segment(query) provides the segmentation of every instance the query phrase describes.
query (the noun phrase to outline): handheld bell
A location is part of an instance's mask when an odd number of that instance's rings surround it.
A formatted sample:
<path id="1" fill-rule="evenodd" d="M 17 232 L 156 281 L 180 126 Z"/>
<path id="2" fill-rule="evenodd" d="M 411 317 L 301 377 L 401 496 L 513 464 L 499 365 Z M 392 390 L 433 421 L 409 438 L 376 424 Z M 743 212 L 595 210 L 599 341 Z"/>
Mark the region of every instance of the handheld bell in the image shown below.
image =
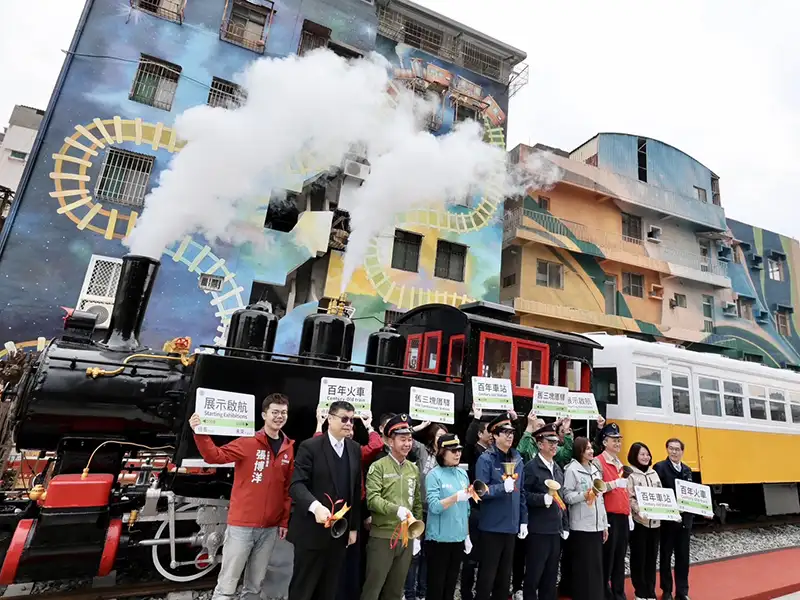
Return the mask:
<path id="1" fill-rule="evenodd" d="M 331 535 L 335 540 L 343 536 L 348 530 L 348 520 L 343 517 L 342 518 L 335 520 L 330 527 Z"/>
<path id="2" fill-rule="evenodd" d="M 633 469 L 630 466 L 626 465 L 622 467 L 622 478 L 627 478 L 633 473 Z"/>
<path id="3" fill-rule="evenodd" d="M 593 490 L 596 495 L 604 493 L 607 489 L 605 482 L 601 479 L 598 478 L 593 480 Z"/>
<path id="4" fill-rule="evenodd" d="M 472 488 L 475 493 L 478 497 L 482 497 L 484 495 L 488 492 L 488 486 L 483 482 L 479 480 L 475 480 L 472 484 Z"/>
<path id="5" fill-rule="evenodd" d="M 408 522 L 408 533 L 409 539 L 416 539 L 422 536 L 425 529 L 425 525 L 423 521 L 417 520 L 413 517 L 409 517 Z"/>
<path id="6" fill-rule="evenodd" d="M 516 464 L 513 462 L 503 462 L 502 465 L 504 469 L 504 472 L 506 476 L 513 476 L 515 472 Z"/>

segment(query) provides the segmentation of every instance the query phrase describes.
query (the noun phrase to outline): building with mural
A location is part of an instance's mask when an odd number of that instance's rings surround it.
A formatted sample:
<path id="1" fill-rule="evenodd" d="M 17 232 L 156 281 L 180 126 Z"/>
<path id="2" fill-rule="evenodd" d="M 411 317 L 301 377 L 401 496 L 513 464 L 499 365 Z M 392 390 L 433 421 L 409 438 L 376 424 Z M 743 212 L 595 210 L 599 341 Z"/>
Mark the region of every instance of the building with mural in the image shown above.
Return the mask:
<path id="1" fill-rule="evenodd" d="M 532 152 L 543 151 L 559 170 L 558 183 L 546 189 L 531 190 L 506 204 L 501 282 L 501 301 L 514 307 L 522 324 L 579 332 L 599 331 L 681 343 L 695 350 L 714 351 L 775 366 L 797 366 L 800 349 L 791 309 L 799 288 L 790 275 L 800 269 L 797 241 L 726 219 L 721 200 L 719 177 L 698 161 L 670 145 L 649 138 L 615 133 L 600 133 L 570 153 L 547 147 L 516 146 L 510 153 L 512 163 L 524 162 Z"/>
<path id="2" fill-rule="evenodd" d="M 267 57 L 280 57 L 324 47 L 348 59 L 376 51 L 388 58 L 396 84 L 440 96 L 441 109 L 427 125 L 436 136 L 448 133 L 456 122 L 469 118 L 482 122 L 487 140 L 504 148 L 509 96 L 525 82 L 524 53 L 405 0 L 378 7 L 372 0 L 305 1 L 279 0 L 88 0 L 23 177 L 22 186 L 0 239 L 0 323 L 4 338 L 22 347 L 59 334 L 64 306 L 96 312 L 100 329 L 107 328 L 125 248 L 122 242 L 134 227 L 147 195 L 182 144 L 172 126 L 177 116 L 189 107 L 205 104 L 233 110 L 246 96 L 232 80 L 252 61 Z M 330 296 L 338 295 L 349 228 L 347 213 L 337 207 L 341 189 L 369 177 L 369 164 L 358 157 L 319 173 L 301 166 L 287 190 L 289 202 L 273 202 L 250 218 L 271 249 L 268 256 L 254 245 L 213 244 L 197 235 L 187 236 L 166 249 L 142 333 L 144 343 L 155 346 L 178 335 L 192 336 L 194 345 L 220 343 L 232 312 L 252 302 L 267 299 L 282 318 L 275 351 L 295 352 L 302 320 Z M 397 217 L 395 227 L 377 237 L 346 290 L 359 319 L 354 360 L 362 359 L 366 337 L 397 312 L 431 301 L 458 304 L 473 299 L 498 300 L 503 198 L 473 197 L 455 205 L 434 198 L 431 205 Z"/>

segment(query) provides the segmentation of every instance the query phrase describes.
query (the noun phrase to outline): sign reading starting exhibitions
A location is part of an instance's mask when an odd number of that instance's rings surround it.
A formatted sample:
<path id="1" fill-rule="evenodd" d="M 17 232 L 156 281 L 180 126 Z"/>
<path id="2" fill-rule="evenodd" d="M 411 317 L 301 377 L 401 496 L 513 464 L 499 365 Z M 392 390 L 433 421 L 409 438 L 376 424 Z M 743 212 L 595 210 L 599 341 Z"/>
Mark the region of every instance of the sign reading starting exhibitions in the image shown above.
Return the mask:
<path id="1" fill-rule="evenodd" d="M 636 486 L 635 489 L 636 496 L 639 507 L 639 513 L 643 518 L 653 520 L 662 520 L 681 521 L 678 505 L 676 499 L 675 492 L 670 488 L 663 488 Z"/>
<path id="2" fill-rule="evenodd" d="M 596 420 L 600 417 L 595 398 L 593 393 L 577 392 L 569 392 L 567 395 L 567 414 L 571 419 L 582 420 Z"/>
<path id="3" fill-rule="evenodd" d="M 371 412 L 372 388 L 372 382 L 368 380 L 360 380 L 333 378 L 321 378 L 318 410 L 323 410 L 327 411 L 333 402 L 342 401 L 348 402 L 354 406 L 356 413 Z"/>
<path id="4" fill-rule="evenodd" d="M 676 493 L 677 503 L 680 511 L 700 515 L 706 517 L 713 517 L 713 512 L 710 487 L 705 485 L 676 479 Z"/>
<path id="5" fill-rule="evenodd" d="M 514 409 L 511 381 L 506 379 L 472 376 L 473 404 L 482 410 L 497 411 L 508 411 Z"/>
<path id="6" fill-rule="evenodd" d="M 551 417 L 563 417 L 568 416 L 567 396 L 569 392 L 568 387 L 552 386 L 539 384 L 535 384 L 533 396 L 532 409 L 538 417 L 546 416 Z"/>
<path id="7" fill-rule="evenodd" d="M 196 428 L 196 433 L 208 435 L 237 436 L 250 437 L 255 436 L 255 396 L 251 394 L 243 394 L 220 390 L 204 388 L 198 388 L 196 392 L 196 402 L 195 411 L 200 417 L 201 424 Z"/>
<path id="8" fill-rule="evenodd" d="M 446 424 L 454 424 L 454 394 L 450 392 L 446 392 L 416 387 L 411 387 L 410 396 L 410 408 L 409 413 L 411 418 L 423 421 L 428 421 Z"/>

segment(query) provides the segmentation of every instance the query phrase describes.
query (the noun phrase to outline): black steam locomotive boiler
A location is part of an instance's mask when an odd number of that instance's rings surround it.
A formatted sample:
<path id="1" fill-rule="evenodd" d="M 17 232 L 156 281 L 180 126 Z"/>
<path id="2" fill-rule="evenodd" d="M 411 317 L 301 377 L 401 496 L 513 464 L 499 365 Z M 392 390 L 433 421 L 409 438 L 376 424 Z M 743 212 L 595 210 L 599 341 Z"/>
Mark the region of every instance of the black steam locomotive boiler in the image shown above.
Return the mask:
<path id="1" fill-rule="evenodd" d="M 138 338 L 160 262 L 143 256 L 126 255 L 123 264 L 108 333 L 102 341 L 94 341 L 95 315 L 74 310 L 66 317 L 63 335 L 49 344 L 2 399 L 13 402 L 14 440 L 17 448 L 47 452 L 52 456 L 37 484 L 23 498 L 0 497 L 0 584 L 107 574 L 130 552 L 150 550 L 155 568 L 167 579 L 186 582 L 203 576 L 218 565 L 233 471 L 204 464 L 194 444 L 187 418 L 194 412 L 199 389 L 248 394 L 255 404 L 256 424 L 259 428 L 261 398 L 279 391 L 291 399 L 286 434 L 299 441 L 312 436 L 323 380 L 371 381 L 373 414 L 408 411 L 412 386 L 454 394 L 455 430 L 463 434 L 471 417 L 473 376 L 510 379 L 516 409 L 529 411 L 534 384 L 575 380 L 576 389 L 590 390 L 593 341 L 578 335 L 529 328 L 512 323 L 513 310 L 482 301 L 458 308 L 436 304 L 422 306 L 401 316 L 398 322 L 368 336 L 366 365 L 351 363 L 355 328 L 350 305 L 333 300 L 305 319 L 296 356 L 274 353 L 278 319 L 265 304 L 255 304 L 233 314 L 224 347 L 206 347 L 192 355 L 188 338 L 177 338 L 158 351 L 143 347 Z M 220 445 L 230 438 L 216 438 Z"/>

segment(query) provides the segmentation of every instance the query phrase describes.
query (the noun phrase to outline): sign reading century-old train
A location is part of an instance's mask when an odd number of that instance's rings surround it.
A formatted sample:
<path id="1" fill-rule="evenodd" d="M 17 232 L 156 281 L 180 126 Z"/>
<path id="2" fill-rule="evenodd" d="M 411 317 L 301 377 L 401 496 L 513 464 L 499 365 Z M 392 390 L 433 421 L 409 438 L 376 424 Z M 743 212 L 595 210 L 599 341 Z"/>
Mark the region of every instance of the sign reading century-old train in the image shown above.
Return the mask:
<path id="1" fill-rule="evenodd" d="M 671 488 L 663 488 L 636 486 L 635 491 L 640 514 L 643 518 L 653 520 L 662 520 L 681 521 L 680 511 L 676 500 L 675 493 Z"/>
<path id="2" fill-rule="evenodd" d="M 472 376 L 473 405 L 483 410 L 500 411 L 513 410 L 514 408 L 511 381 L 508 379 Z"/>
<path id="3" fill-rule="evenodd" d="M 416 387 L 410 387 L 410 406 L 409 413 L 412 419 L 417 419 L 423 421 L 429 421 L 447 424 L 455 424 L 454 395 L 452 392 L 448 392 Z"/>
<path id="4" fill-rule="evenodd" d="M 677 503 L 680 511 L 700 515 L 706 517 L 713 517 L 713 511 L 711 497 L 711 491 L 709 486 L 682 480 L 676 480 L 676 488 L 675 488 Z"/>
<path id="5" fill-rule="evenodd" d="M 371 412 L 372 390 L 372 381 L 323 377 L 320 384 L 320 392 L 318 409 L 323 409 L 327 410 L 333 402 L 342 401 L 346 401 L 353 405 L 357 413 Z"/>
<path id="6" fill-rule="evenodd" d="M 200 416 L 201 424 L 196 428 L 196 433 L 210 435 L 218 435 L 240 437 L 251 437 L 255 435 L 255 396 L 251 394 L 244 394 L 221 390 L 202 388 L 198 388 L 196 392 L 196 403 L 195 412 Z"/>

